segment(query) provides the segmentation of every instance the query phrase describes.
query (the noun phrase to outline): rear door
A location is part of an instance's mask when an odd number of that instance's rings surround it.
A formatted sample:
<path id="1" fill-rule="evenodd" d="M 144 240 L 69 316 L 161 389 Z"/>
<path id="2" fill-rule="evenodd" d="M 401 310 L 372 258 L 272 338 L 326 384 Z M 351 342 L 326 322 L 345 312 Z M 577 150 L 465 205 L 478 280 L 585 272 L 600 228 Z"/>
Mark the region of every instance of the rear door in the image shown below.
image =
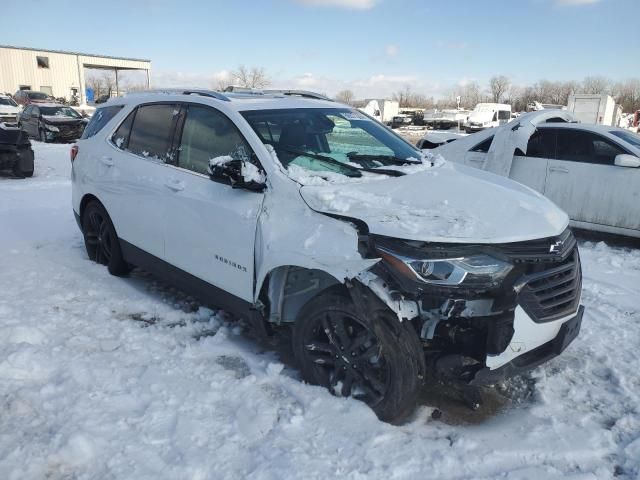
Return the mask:
<path id="1" fill-rule="evenodd" d="M 176 168 L 171 168 L 168 181 L 169 191 L 165 199 L 167 218 L 165 235 L 167 261 L 185 271 L 242 299 L 253 302 L 255 234 L 264 194 L 233 187 L 229 184 L 214 181 L 209 178 L 209 160 L 218 157 L 229 156 L 235 159 L 250 161 L 258 165 L 250 147 L 233 122 L 225 115 L 212 107 L 199 104 L 185 104 L 182 111 L 185 116 L 179 141 Z"/>
<path id="2" fill-rule="evenodd" d="M 614 161 L 617 154 L 629 153 L 614 141 L 596 133 L 584 130 L 563 128 L 557 130 L 557 159 L 549 161 L 545 195 L 567 212 L 572 220 L 589 223 L 637 230 L 640 229 L 640 169 L 615 166 Z"/>
<path id="3" fill-rule="evenodd" d="M 171 193 L 168 184 L 169 163 L 174 158 L 173 145 L 173 137 L 180 107 L 174 103 L 156 103 L 142 105 L 128 115 L 116 130 L 110 140 L 112 147 L 109 152 L 96 160 L 102 172 L 102 194 L 108 204 L 106 205 L 120 238 L 157 257 L 164 258 L 164 225 L 167 220 L 163 209 L 165 197 Z"/>
<path id="4" fill-rule="evenodd" d="M 555 158 L 556 138 L 555 130 L 546 128 L 538 128 L 528 140 L 526 156 L 517 148 L 513 160 L 510 173 L 510 178 L 520 183 L 524 184 L 541 193 L 544 193 L 548 166 L 548 162 Z"/>

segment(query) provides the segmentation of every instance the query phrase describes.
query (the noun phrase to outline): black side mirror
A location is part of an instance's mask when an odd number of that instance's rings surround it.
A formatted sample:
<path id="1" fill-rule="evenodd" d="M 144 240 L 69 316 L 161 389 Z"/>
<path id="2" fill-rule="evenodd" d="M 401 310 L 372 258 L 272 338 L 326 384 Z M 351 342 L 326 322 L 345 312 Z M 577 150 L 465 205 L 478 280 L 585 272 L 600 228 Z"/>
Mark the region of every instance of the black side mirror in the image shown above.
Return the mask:
<path id="1" fill-rule="evenodd" d="M 257 192 L 263 192 L 267 186 L 263 175 L 254 164 L 241 160 L 231 160 L 210 164 L 210 179 L 214 181 L 229 184 L 234 188 L 239 188 Z"/>

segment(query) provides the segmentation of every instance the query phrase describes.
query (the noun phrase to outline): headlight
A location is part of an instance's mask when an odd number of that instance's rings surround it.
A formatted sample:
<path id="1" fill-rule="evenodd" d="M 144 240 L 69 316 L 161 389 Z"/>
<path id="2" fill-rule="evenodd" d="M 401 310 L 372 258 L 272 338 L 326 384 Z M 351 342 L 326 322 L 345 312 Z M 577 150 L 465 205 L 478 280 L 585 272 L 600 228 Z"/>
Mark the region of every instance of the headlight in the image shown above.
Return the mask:
<path id="1" fill-rule="evenodd" d="M 53 125 L 47 124 L 45 123 L 44 125 L 47 130 L 54 132 L 59 132 L 59 128 Z"/>
<path id="2" fill-rule="evenodd" d="M 385 261 L 397 272 L 413 280 L 428 284 L 443 286 L 453 286 L 491 288 L 498 286 L 511 270 L 513 265 L 485 254 L 479 254 L 453 258 L 437 259 L 416 259 L 407 257 L 382 247 L 377 247 L 377 250 Z"/>

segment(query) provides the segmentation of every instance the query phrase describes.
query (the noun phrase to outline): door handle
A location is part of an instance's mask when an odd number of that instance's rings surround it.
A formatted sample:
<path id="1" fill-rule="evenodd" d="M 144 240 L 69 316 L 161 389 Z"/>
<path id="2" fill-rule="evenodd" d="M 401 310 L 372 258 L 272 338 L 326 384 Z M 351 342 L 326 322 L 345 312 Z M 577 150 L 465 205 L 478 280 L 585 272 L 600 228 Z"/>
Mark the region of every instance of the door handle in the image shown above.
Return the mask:
<path id="1" fill-rule="evenodd" d="M 114 162 L 112 158 L 110 157 L 104 156 L 100 158 L 100 161 L 105 165 L 110 167 L 114 165 Z"/>
<path id="2" fill-rule="evenodd" d="M 569 171 L 567 168 L 561 167 L 549 167 L 549 170 L 553 172 L 564 173 L 569 173 Z"/>
<path id="3" fill-rule="evenodd" d="M 166 181 L 165 186 L 174 191 L 180 191 L 184 190 L 185 186 L 184 182 L 177 180 L 171 180 L 167 182 Z"/>

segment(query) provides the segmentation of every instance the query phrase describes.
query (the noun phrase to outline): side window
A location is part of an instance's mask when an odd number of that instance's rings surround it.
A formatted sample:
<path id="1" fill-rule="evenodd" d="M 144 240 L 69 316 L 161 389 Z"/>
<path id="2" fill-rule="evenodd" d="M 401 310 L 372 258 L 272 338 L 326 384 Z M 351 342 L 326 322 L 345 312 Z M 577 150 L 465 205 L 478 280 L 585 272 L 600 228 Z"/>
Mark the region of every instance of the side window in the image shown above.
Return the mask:
<path id="1" fill-rule="evenodd" d="M 506 110 L 500 110 L 498 113 L 498 119 L 501 120 L 510 120 L 511 118 L 511 112 Z"/>
<path id="2" fill-rule="evenodd" d="M 492 121 L 495 121 L 493 122 L 497 121 L 498 117 L 496 116 L 498 115 L 497 112 L 494 112 L 492 119 Z"/>
<path id="3" fill-rule="evenodd" d="M 116 145 L 119 149 L 125 150 L 128 148 L 129 138 L 134 118 L 135 118 L 136 110 L 133 110 L 127 117 L 120 125 L 113 135 L 111 139 L 112 143 Z"/>
<path id="4" fill-rule="evenodd" d="M 494 137 L 492 136 L 491 136 L 471 149 L 470 151 L 473 152 L 478 152 L 487 153 L 489 150 L 492 143 Z"/>
<path id="5" fill-rule="evenodd" d="M 200 106 L 189 105 L 185 120 L 179 149 L 178 166 L 198 173 L 208 175 L 209 171 L 209 160 L 219 157 L 229 156 L 236 160 L 251 161 L 251 149 L 232 121 L 223 114 L 212 108 Z"/>
<path id="6" fill-rule="evenodd" d="M 548 129 L 537 129 L 530 138 L 528 142 L 526 156 L 529 157 L 555 159 L 556 141 L 556 134 L 554 130 Z"/>
<path id="7" fill-rule="evenodd" d="M 164 162 L 171 156 L 170 150 L 172 143 L 174 123 L 180 111 L 180 106 L 173 104 L 153 104 L 138 107 L 131 129 L 128 143 L 126 148 L 131 152 L 138 155 L 159 160 Z"/>
<path id="8" fill-rule="evenodd" d="M 96 110 L 86 127 L 81 138 L 81 139 L 85 139 L 93 137 L 96 134 L 124 107 L 122 106 L 111 106 L 109 107 L 103 107 Z"/>
<path id="9" fill-rule="evenodd" d="M 609 165 L 613 165 L 616 154 L 627 153 L 619 147 L 603 137 L 586 131 L 568 129 L 558 131 L 557 150 L 557 158 L 560 160 Z"/>

